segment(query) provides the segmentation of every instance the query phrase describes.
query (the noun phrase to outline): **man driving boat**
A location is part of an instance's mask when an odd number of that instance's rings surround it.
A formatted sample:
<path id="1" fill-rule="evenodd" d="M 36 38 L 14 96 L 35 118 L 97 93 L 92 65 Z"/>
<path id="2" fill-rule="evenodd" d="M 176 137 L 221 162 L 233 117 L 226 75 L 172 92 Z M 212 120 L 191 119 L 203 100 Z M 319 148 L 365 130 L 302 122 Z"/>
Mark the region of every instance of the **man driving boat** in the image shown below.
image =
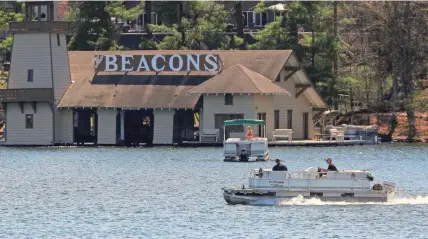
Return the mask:
<path id="1" fill-rule="evenodd" d="M 280 163 L 282 162 L 278 159 L 274 160 L 276 161 L 276 165 L 272 168 L 272 171 L 288 171 L 288 168 L 284 165 Z"/>
<path id="2" fill-rule="evenodd" d="M 328 171 L 336 171 L 336 172 L 338 171 L 336 167 L 332 162 L 332 159 L 331 158 L 327 158 L 326 161 L 327 165 L 328 163 L 328 167 L 329 168 L 325 169 L 318 168 L 318 172 L 320 172 L 320 177 L 326 175 Z"/>

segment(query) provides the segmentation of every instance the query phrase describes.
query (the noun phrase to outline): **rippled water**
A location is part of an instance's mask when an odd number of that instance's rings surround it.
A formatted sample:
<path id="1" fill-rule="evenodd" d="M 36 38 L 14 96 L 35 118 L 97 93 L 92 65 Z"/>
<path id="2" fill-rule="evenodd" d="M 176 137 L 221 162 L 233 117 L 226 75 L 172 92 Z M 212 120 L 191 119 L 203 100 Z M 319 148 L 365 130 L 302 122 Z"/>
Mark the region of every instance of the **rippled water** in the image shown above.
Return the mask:
<path id="1" fill-rule="evenodd" d="M 282 158 L 290 170 L 298 170 L 313 166 L 325 167 L 324 157 L 331 156 L 338 168 L 370 169 L 376 180 L 389 180 L 397 183 L 399 192 L 396 199 L 389 203 L 328 203 L 316 200 L 296 198 L 267 206 L 227 205 L 222 196 L 221 187 L 226 186 L 241 186 L 246 180 L 248 170 L 262 166 L 270 167 L 275 163 L 222 163 L 222 148 L 4 148 L 0 148 L 0 238 L 198 238 L 428 238 L 428 202 L 427 165 L 428 145 L 387 144 L 378 146 L 294 148 L 271 148 L 272 156 Z"/>

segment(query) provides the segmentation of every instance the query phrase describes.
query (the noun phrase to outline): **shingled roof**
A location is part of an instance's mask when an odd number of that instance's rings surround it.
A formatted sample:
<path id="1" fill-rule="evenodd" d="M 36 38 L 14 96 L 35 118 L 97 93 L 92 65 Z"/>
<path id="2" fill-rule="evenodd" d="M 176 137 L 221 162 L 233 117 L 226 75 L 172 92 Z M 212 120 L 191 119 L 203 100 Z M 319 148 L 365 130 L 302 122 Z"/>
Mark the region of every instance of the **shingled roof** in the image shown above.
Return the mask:
<path id="1" fill-rule="evenodd" d="M 58 107 L 101 107 L 124 108 L 194 108 L 199 99 L 200 95 L 186 95 L 187 92 L 215 75 L 215 72 L 162 72 L 157 75 L 152 72 L 133 72 L 128 74 L 103 72 L 96 75 L 94 70 L 93 59 L 96 55 L 108 54 L 113 55 L 151 55 L 162 54 L 166 55 L 179 54 L 218 54 L 223 64 L 222 69 L 223 73 L 233 66 L 239 64 L 252 72 L 257 73 L 266 78 L 273 81 L 281 71 L 291 54 L 292 50 L 264 50 L 228 51 L 174 51 L 170 50 L 162 51 L 142 51 L 72 51 L 68 52 L 71 77 L 72 82 L 59 103 Z"/>
<path id="2" fill-rule="evenodd" d="M 253 71 L 240 64 L 236 64 L 236 65 L 228 69 L 213 77 L 207 81 L 195 87 L 188 92 L 189 95 L 194 94 L 222 94 L 229 93 L 262 94 L 272 94 L 289 95 L 291 94 L 281 87 L 275 84 L 270 80 L 256 72 Z"/>

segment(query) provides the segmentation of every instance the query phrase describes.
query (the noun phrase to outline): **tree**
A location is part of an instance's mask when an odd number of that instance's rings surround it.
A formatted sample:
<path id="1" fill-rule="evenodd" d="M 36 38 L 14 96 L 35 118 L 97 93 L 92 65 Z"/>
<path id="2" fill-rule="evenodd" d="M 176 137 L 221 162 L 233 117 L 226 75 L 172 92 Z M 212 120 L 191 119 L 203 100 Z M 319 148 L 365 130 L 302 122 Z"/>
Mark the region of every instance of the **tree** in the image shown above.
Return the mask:
<path id="1" fill-rule="evenodd" d="M 164 9 L 164 15 L 169 16 L 164 18 L 163 25 L 159 26 L 150 25 L 151 30 L 154 31 L 170 32 L 172 34 L 165 37 L 161 42 L 156 44 L 158 49 L 216 49 L 220 48 L 223 49 L 228 48 L 231 38 L 224 33 L 227 26 L 227 21 L 229 14 L 223 7 L 223 5 L 212 1 L 195 1 L 191 2 L 186 2 L 188 10 L 177 15 L 181 19 L 176 25 L 168 18 L 172 16 Z M 175 9 L 170 6 L 166 6 L 165 9 Z M 178 3 L 168 3 L 172 5 Z"/>
<path id="2" fill-rule="evenodd" d="M 6 12 L 5 10 L 1 9 L 0 10 L 0 30 L 4 31 L 8 30 L 8 26 L 9 22 L 19 22 L 23 21 L 24 17 L 24 14 L 20 13 L 12 12 Z M 4 39 L 0 42 L 0 51 L 2 62 L 3 64 L 6 59 L 6 56 L 12 51 L 12 47 L 13 37 L 11 34 Z M 19 6 L 17 7 L 22 7 L 20 3 L 15 3 Z"/>
<path id="3" fill-rule="evenodd" d="M 80 2 L 72 3 L 70 9 L 67 20 L 73 23 L 73 28 L 74 34 L 72 37 L 68 46 L 70 50 L 122 50 L 125 48 L 117 44 L 121 32 L 112 21 L 112 17 L 123 20 L 132 20 L 142 13 L 142 9 L 144 8 L 144 2 L 139 3 L 136 7 L 130 9 L 126 9 L 122 1 L 113 1 L 109 2 L 105 1 L 94 1 L 92 2 Z"/>
<path id="4" fill-rule="evenodd" d="M 391 138 L 397 124 L 396 117 L 396 112 L 400 107 L 406 111 L 409 125 L 408 140 L 412 141 L 416 134 L 413 99 L 414 95 L 414 86 L 417 79 L 426 76 L 427 60 L 428 47 L 423 37 L 428 34 L 425 24 L 428 19 L 428 15 L 426 11 L 428 4 L 420 2 L 377 2 L 375 3 L 364 3 L 366 6 L 365 10 L 360 11 L 361 19 L 370 19 L 370 23 L 367 30 L 373 42 L 370 49 L 374 55 L 377 55 L 378 65 L 383 65 L 382 72 L 386 69 L 392 80 L 392 114 L 390 122 L 390 127 L 388 135 Z"/>
<path id="5" fill-rule="evenodd" d="M 240 49 L 245 49 L 246 47 L 246 41 L 244 35 L 244 16 L 242 10 L 242 2 L 240 1 L 236 1 L 235 6 L 235 11 L 234 16 L 236 21 L 237 29 L 237 36 L 239 39 L 243 39 L 243 43 L 238 45 Z"/>

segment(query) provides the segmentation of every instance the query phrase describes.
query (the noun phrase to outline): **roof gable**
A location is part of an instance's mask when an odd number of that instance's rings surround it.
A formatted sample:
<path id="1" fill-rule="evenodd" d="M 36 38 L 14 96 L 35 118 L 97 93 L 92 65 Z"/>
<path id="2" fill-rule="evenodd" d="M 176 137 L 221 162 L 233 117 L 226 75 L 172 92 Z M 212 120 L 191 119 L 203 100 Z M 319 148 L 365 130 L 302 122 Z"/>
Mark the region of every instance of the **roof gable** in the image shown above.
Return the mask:
<path id="1" fill-rule="evenodd" d="M 272 81 L 256 72 L 251 70 L 240 64 L 236 64 L 225 71 L 213 77 L 207 81 L 195 87 L 188 92 L 188 94 L 220 94 L 233 93 L 256 94 L 272 94 L 291 95 L 286 90 L 276 84 L 272 83 Z"/>

